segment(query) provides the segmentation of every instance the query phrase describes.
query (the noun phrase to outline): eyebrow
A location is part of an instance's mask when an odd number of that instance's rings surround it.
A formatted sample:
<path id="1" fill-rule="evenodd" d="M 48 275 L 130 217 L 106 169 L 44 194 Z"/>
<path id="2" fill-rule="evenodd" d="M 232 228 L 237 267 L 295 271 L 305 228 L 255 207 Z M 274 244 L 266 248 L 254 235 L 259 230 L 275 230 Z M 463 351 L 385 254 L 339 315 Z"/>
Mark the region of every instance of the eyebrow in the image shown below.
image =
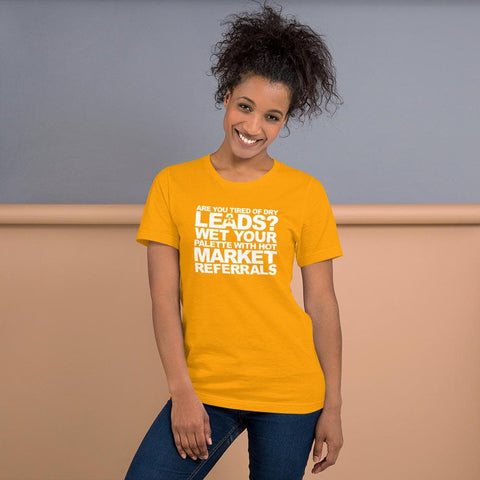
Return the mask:
<path id="1" fill-rule="evenodd" d="M 251 99 L 245 96 L 242 96 L 238 98 L 240 99 L 243 98 L 250 102 L 255 106 L 256 105 L 254 101 Z M 275 109 L 271 109 L 273 110 L 269 110 L 269 112 L 274 112 L 280 114 L 283 118 L 284 114 L 282 111 Z"/>

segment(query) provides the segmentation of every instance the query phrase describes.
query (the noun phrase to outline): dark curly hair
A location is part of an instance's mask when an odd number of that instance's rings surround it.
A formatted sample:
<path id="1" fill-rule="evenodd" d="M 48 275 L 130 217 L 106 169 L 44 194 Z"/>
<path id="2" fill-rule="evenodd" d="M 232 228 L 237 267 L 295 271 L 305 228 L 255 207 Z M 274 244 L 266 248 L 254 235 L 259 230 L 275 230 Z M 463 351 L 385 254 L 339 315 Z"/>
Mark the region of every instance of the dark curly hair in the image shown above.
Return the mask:
<path id="1" fill-rule="evenodd" d="M 220 109 L 227 91 L 231 91 L 249 74 L 258 74 L 271 81 L 285 84 L 290 90 L 290 105 L 287 118 L 294 118 L 303 123 L 306 116 L 309 120 L 323 112 L 322 105 L 329 114 L 328 103 L 343 105 L 343 101 L 336 90 L 335 68 L 332 61 L 332 57 L 322 37 L 306 25 L 300 23 L 294 18 L 281 17 L 282 7 L 277 11 L 264 1 L 259 12 L 247 12 L 229 15 L 221 24 L 230 26 L 222 35 L 223 39 L 215 44 L 212 50 L 213 65 L 210 72 L 217 80 L 217 89 L 215 93 L 216 106 Z"/>

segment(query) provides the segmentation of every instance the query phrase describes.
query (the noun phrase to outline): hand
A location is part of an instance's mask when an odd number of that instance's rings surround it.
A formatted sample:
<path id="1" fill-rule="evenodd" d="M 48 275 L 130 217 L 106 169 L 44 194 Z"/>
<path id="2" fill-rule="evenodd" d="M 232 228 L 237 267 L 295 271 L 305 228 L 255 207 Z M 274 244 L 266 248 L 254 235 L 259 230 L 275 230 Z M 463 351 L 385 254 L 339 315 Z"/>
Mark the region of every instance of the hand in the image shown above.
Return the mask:
<path id="1" fill-rule="evenodd" d="M 339 452 L 343 444 L 343 437 L 342 433 L 340 409 L 330 409 L 326 408 L 322 412 L 317 422 L 315 433 L 315 440 L 313 452 L 313 460 L 316 462 L 311 472 L 318 473 L 324 470 L 336 462 Z M 327 443 L 327 454 L 325 458 L 320 461 L 322 453 L 323 442 Z"/>
<path id="2" fill-rule="evenodd" d="M 194 461 L 198 458 L 204 459 L 208 458 L 208 452 L 206 444 L 212 445 L 209 417 L 203 404 L 194 392 L 189 392 L 172 396 L 171 424 L 176 447 L 181 457 L 184 459 L 189 455 Z"/>

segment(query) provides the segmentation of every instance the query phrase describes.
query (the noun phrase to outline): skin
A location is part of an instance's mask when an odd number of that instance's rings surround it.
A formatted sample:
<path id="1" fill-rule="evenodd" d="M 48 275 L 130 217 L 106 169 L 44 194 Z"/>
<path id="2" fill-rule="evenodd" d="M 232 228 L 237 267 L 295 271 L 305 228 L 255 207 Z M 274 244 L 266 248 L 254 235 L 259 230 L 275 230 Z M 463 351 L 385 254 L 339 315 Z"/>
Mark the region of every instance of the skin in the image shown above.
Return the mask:
<path id="1" fill-rule="evenodd" d="M 313 459 L 315 463 L 311 473 L 319 473 L 335 463 L 343 443 L 341 420 L 341 373 L 342 337 L 338 305 L 334 289 L 333 276 L 333 261 L 330 259 L 301 267 L 303 285 L 304 309 L 312 319 L 314 343 L 325 378 L 326 392 L 323 410 L 317 422 L 313 452 Z M 322 451 L 323 443 L 327 444 L 327 455 L 322 460 Z"/>
<path id="2" fill-rule="evenodd" d="M 178 453 L 183 457 L 208 459 L 207 444 L 211 445 L 211 429 L 207 412 L 195 392 L 188 373 L 184 352 L 179 293 L 179 257 L 178 250 L 168 245 L 150 241 L 147 249 L 148 267 L 155 337 L 172 398 L 172 430 Z M 267 147 L 275 140 L 286 121 L 290 102 L 290 91 L 286 85 L 275 83 L 257 75 L 247 75 L 233 91 L 228 91 L 225 98 L 224 139 L 218 150 L 211 155 L 212 164 L 222 176 L 232 181 L 251 181 L 265 174 L 274 164 L 267 152 Z M 315 348 L 325 376 L 326 392 L 324 407 L 316 426 L 313 454 L 315 464 L 311 473 L 319 473 L 335 463 L 343 443 L 341 420 L 341 332 L 338 307 L 333 284 L 333 270 L 332 259 L 302 267 L 305 310 L 312 319 Z M 242 141 L 237 132 L 249 139 L 260 140 L 253 145 Z M 327 455 L 322 460 L 322 447 L 325 442 L 327 446 Z"/>

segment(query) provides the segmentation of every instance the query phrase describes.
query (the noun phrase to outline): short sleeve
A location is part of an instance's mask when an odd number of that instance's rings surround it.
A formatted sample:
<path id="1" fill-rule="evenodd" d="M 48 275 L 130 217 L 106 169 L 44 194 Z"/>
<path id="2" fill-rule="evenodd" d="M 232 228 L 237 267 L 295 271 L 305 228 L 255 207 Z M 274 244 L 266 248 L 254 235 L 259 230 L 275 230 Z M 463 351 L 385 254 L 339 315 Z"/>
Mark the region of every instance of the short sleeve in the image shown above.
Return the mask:
<path id="1" fill-rule="evenodd" d="M 170 197 L 168 177 L 168 166 L 158 173 L 152 182 L 144 208 L 136 238 L 136 241 L 148 247 L 149 240 L 170 245 L 178 249 L 179 247 L 179 237 L 178 230 L 172 217 L 170 205 Z"/>
<path id="2" fill-rule="evenodd" d="M 296 252 L 297 264 L 301 267 L 317 262 L 335 258 L 343 255 L 339 239 L 337 228 L 332 209 L 325 190 L 322 184 L 315 177 L 311 177 L 311 180 L 307 188 L 303 214 L 301 231 L 296 248 Z"/>

